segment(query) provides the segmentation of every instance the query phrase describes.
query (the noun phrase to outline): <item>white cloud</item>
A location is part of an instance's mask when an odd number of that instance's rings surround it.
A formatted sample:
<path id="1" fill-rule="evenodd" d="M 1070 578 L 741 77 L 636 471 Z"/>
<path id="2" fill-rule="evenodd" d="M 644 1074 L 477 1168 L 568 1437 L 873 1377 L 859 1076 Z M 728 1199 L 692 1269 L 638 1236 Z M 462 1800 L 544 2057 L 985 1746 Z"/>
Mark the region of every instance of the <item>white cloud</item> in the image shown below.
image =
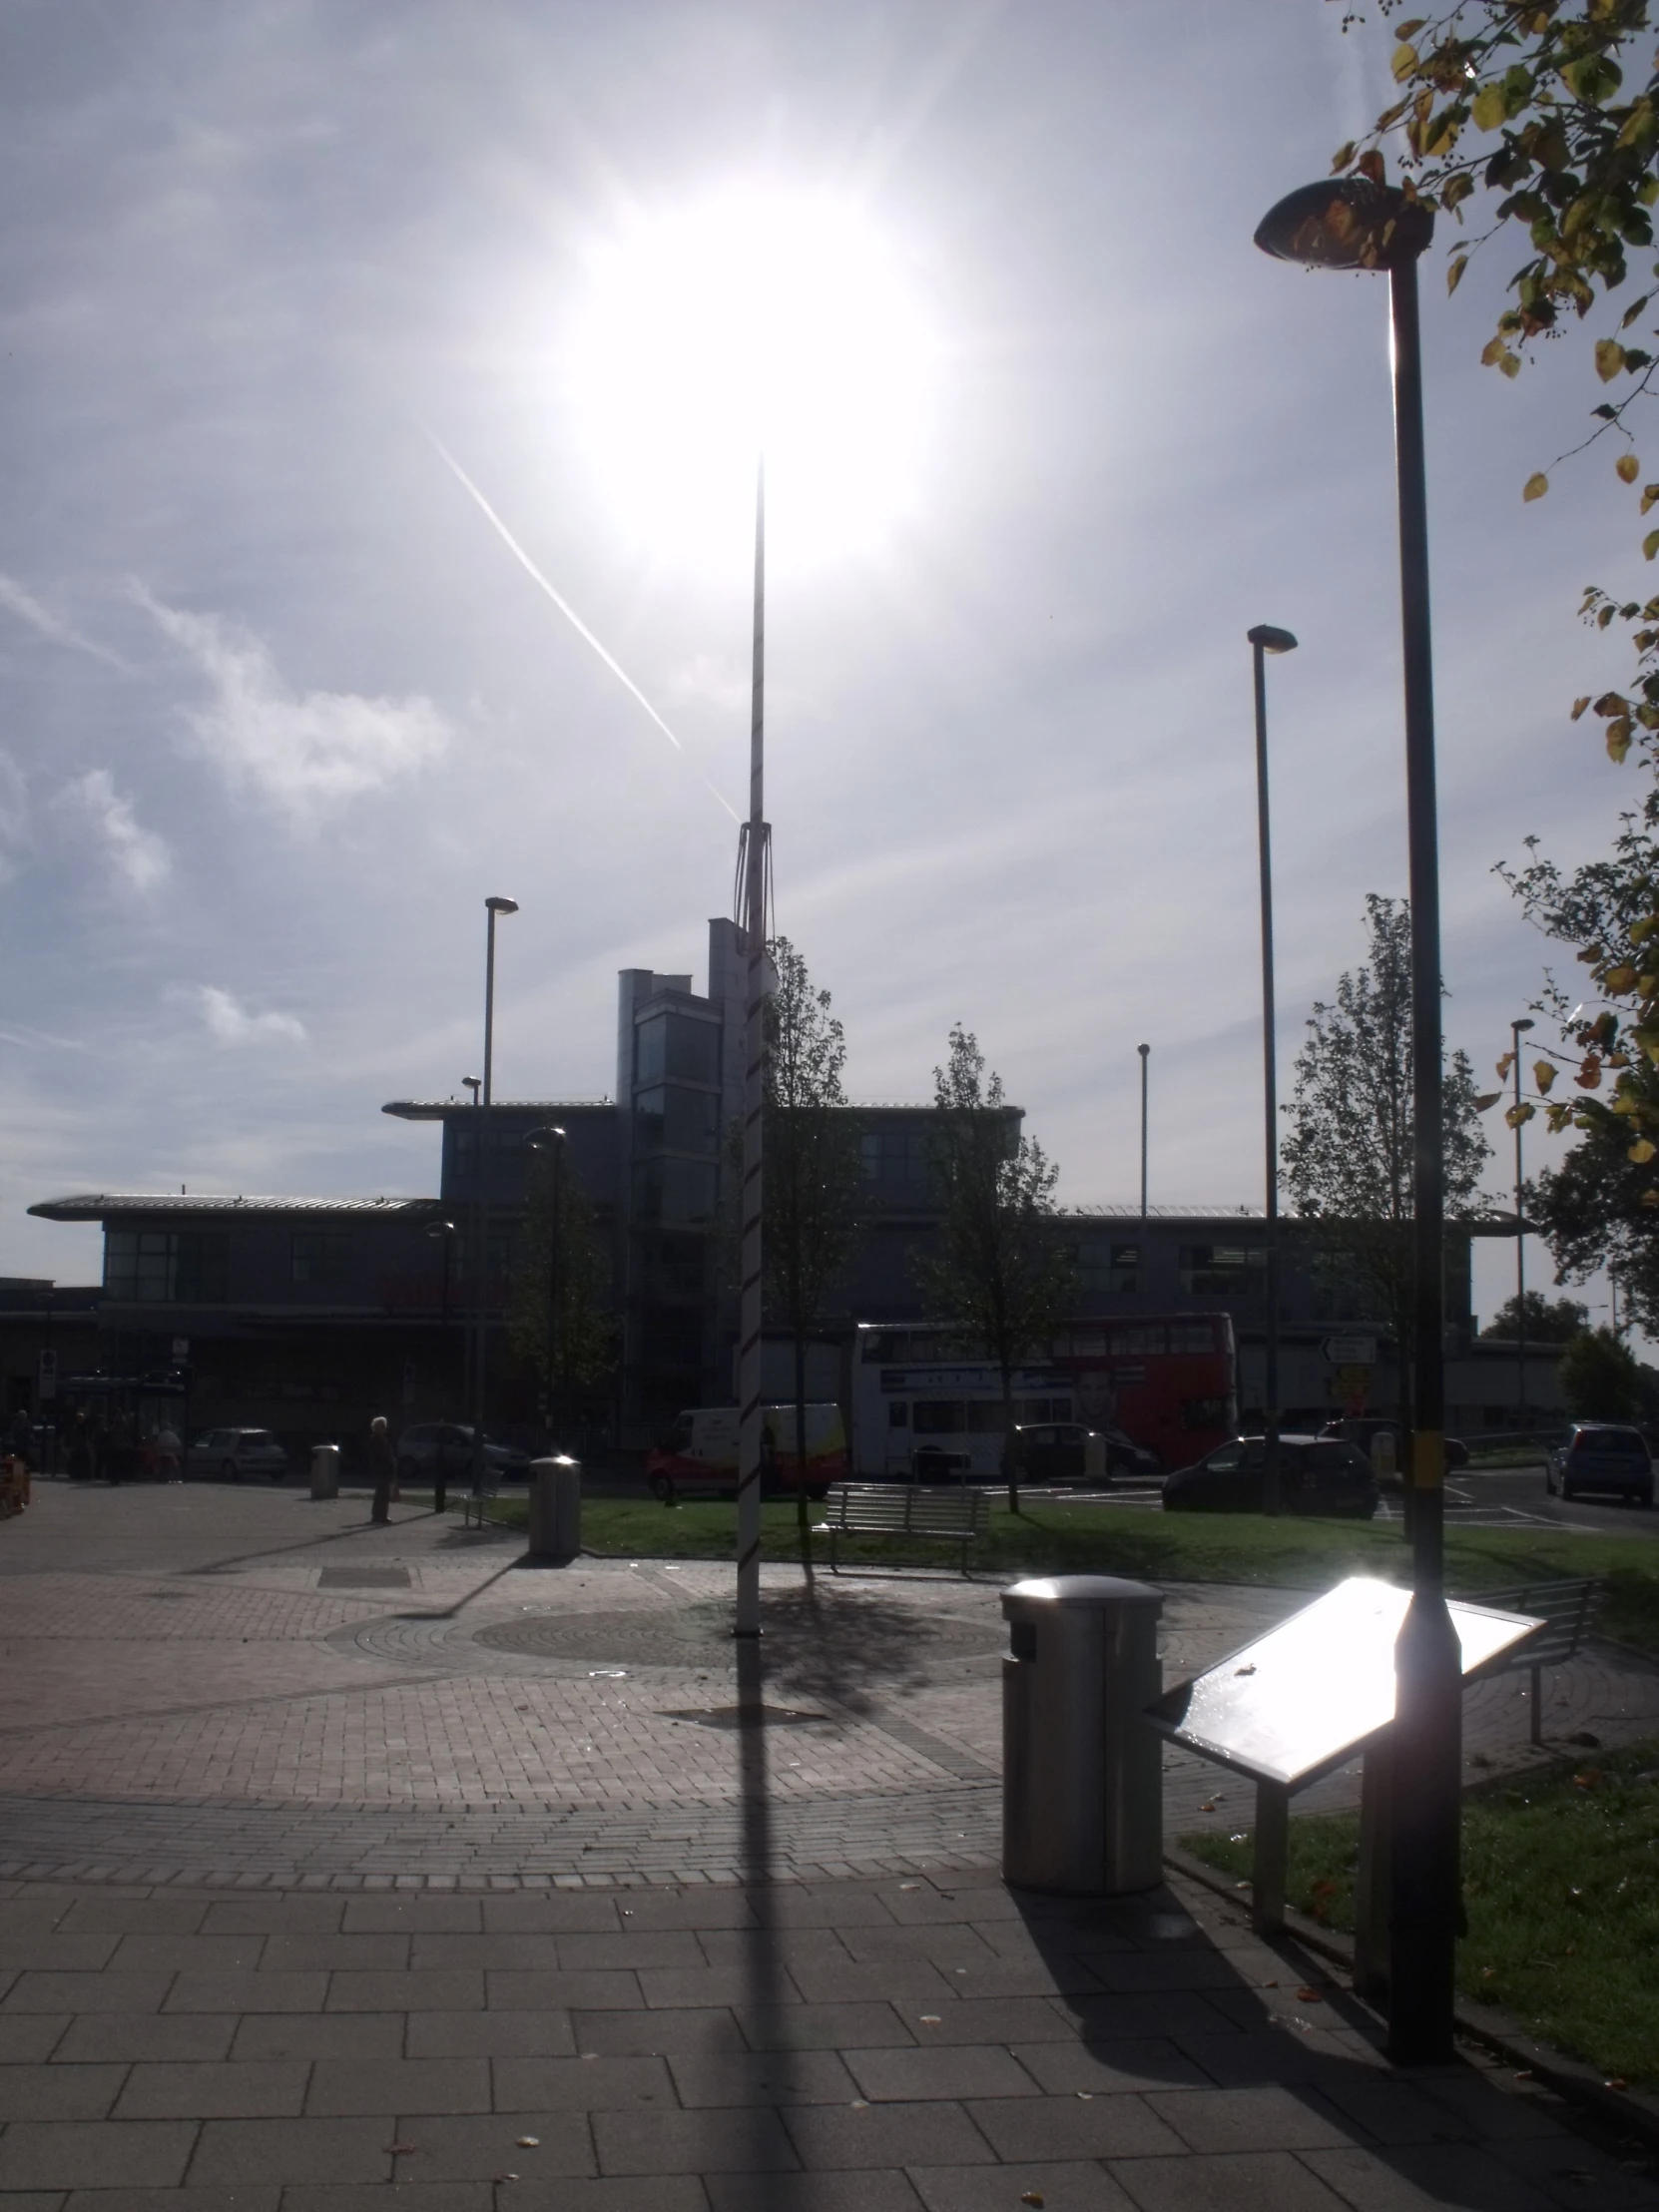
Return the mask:
<path id="1" fill-rule="evenodd" d="M 8 575 L 0 573 L 0 605 L 50 640 L 100 660 L 123 671 L 127 665 L 116 655 L 83 635 Z"/>
<path id="2" fill-rule="evenodd" d="M 412 772 L 444 750 L 451 735 L 449 723 L 432 701 L 419 694 L 399 699 L 330 692 L 293 693 L 285 686 L 265 643 L 237 623 L 169 608 L 135 582 L 132 592 L 165 633 L 192 659 L 214 689 L 211 703 L 187 716 L 193 736 L 231 782 L 254 788 L 297 819 L 310 819 Z"/>
<path id="3" fill-rule="evenodd" d="M 131 803 L 118 792 L 108 770 L 92 770 L 63 787 L 52 804 L 60 813 L 78 817 L 90 825 L 103 841 L 107 856 L 132 889 L 147 893 L 167 878 L 171 870 L 171 855 L 165 840 L 137 823 Z"/>
<path id="4" fill-rule="evenodd" d="M 0 749 L 0 880 L 6 880 L 11 873 L 10 856 L 23 842 L 27 814 L 27 792 L 24 778 L 16 763 L 4 749 Z"/>
<path id="5" fill-rule="evenodd" d="M 671 696 L 683 702 L 709 706 L 723 711 L 745 709 L 751 704 L 751 675 L 737 669 L 722 656 L 711 652 L 699 652 L 675 672 L 670 682 Z"/>
<path id="6" fill-rule="evenodd" d="M 180 994 L 194 1001 L 209 1032 L 219 1044 L 229 1047 L 277 1041 L 306 1042 L 304 1025 L 294 1016 L 276 1011 L 251 1013 L 231 991 L 204 983 Z"/>

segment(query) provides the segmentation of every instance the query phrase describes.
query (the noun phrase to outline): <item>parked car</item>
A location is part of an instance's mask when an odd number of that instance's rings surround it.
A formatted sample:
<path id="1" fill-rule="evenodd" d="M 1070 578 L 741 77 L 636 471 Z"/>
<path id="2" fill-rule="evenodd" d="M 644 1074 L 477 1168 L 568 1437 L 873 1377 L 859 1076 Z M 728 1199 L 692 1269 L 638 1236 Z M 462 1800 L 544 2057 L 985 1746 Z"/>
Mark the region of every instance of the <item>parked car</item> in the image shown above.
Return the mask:
<path id="1" fill-rule="evenodd" d="M 1396 1469 L 1404 1470 L 1404 1441 L 1400 1422 L 1384 1417 L 1362 1416 L 1330 1420 L 1319 1430 L 1320 1438 L 1335 1438 L 1351 1442 L 1370 1458 L 1373 1444 L 1378 1434 L 1386 1433 L 1393 1437 Z M 1447 1469 L 1460 1469 L 1468 1466 L 1469 1454 L 1466 1442 L 1447 1434 L 1443 1439 L 1444 1463 Z"/>
<path id="2" fill-rule="evenodd" d="M 1133 1442 L 1122 1430 L 1111 1427 L 1096 1431 L 1079 1422 L 1020 1423 L 1015 1432 L 1020 1441 L 1025 1478 L 1033 1482 L 1083 1481 L 1088 1475 L 1088 1446 L 1091 1435 L 1100 1437 L 1106 1480 L 1125 1474 L 1154 1475 L 1163 1471 L 1157 1454 Z"/>
<path id="3" fill-rule="evenodd" d="M 208 1430 L 187 1448 L 185 1474 L 236 1480 L 247 1474 L 263 1475 L 280 1482 L 288 1472 L 288 1453 L 270 1429 L 249 1427 L 225 1427 Z"/>
<path id="4" fill-rule="evenodd" d="M 1281 1500 L 1285 1509 L 1295 1513 L 1369 1518 L 1378 1510 L 1380 1496 L 1369 1459 L 1356 1444 L 1340 1439 L 1300 1434 L 1280 1437 Z M 1258 1512 L 1263 1510 L 1264 1437 L 1234 1437 L 1192 1465 L 1168 1475 L 1161 1499 L 1166 1510 Z"/>
<path id="5" fill-rule="evenodd" d="M 473 1471 L 474 1429 L 470 1424 L 433 1422 L 411 1424 L 400 1433 L 396 1447 L 397 1478 L 400 1485 L 431 1484 L 440 1464 L 447 1486 L 469 1482 Z M 524 1450 L 490 1439 L 486 1434 L 484 1442 L 486 1480 L 491 1486 L 504 1482 L 528 1482 L 530 1457 Z"/>
<path id="6" fill-rule="evenodd" d="M 1552 1446 L 1546 1463 L 1545 1489 L 1568 1500 L 1583 1492 L 1615 1494 L 1650 1509 L 1654 1499 L 1654 1470 L 1651 1454 L 1641 1431 L 1633 1426 L 1591 1422 L 1574 1422 L 1565 1438 Z"/>

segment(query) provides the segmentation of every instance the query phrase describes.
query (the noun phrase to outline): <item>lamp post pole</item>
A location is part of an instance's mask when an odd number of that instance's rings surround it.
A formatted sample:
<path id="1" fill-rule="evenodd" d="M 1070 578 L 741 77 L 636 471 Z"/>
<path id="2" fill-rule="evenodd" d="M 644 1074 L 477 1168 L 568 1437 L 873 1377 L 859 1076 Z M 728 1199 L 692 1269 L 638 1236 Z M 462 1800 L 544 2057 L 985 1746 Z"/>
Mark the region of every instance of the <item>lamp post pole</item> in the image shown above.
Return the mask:
<path id="1" fill-rule="evenodd" d="M 1461 1650 L 1443 1592 L 1444 1358 L 1443 1318 L 1443 1158 L 1437 833 L 1417 262 L 1432 233 L 1432 216 L 1400 190 L 1351 176 L 1302 188 L 1271 209 L 1255 236 L 1263 252 L 1316 269 L 1385 270 L 1389 277 L 1403 659 L 1409 887 L 1412 927 L 1413 1318 L 1415 1426 L 1411 1441 L 1412 1595 L 1395 1647 L 1394 1790 L 1392 1794 L 1388 1977 L 1389 2051 L 1396 2063 L 1444 2063 L 1452 2054 L 1455 1952 L 1458 1929 L 1461 1750 Z"/>
<path id="2" fill-rule="evenodd" d="M 1516 1253 L 1517 1422 L 1517 1428 L 1524 1432 L 1527 1425 L 1527 1367 L 1524 1246 L 1525 1233 L 1522 1122 L 1519 1109 L 1522 1103 L 1522 1080 L 1520 1058 L 1521 1036 L 1534 1027 L 1533 1019 L 1524 1017 L 1511 1022 L 1514 1106 Z"/>
<path id="3" fill-rule="evenodd" d="M 486 1469 L 484 1422 L 489 1286 L 488 1274 L 489 1176 L 491 1169 L 493 1018 L 496 924 L 498 915 L 518 911 L 517 901 L 503 896 L 490 896 L 485 900 L 487 916 L 483 1057 L 480 1128 L 475 1157 L 478 1229 L 476 1327 L 472 1399 L 472 1487 L 475 1497 L 483 1491 Z"/>
<path id="4" fill-rule="evenodd" d="M 763 1120 L 766 1041 L 766 831 L 764 816 L 765 585 L 765 458 L 757 469 L 753 619 L 750 811 L 744 830 L 744 931 L 747 965 L 745 1082 L 744 1086 L 739 1386 L 740 1412 L 736 1613 L 735 1634 L 744 1640 L 760 1637 L 761 1484 L 763 1460 Z"/>
<path id="5" fill-rule="evenodd" d="M 1268 1515 L 1281 1511 L 1279 1344 L 1279 1193 L 1276 1062 L 1276 1012 L 1265 657 L 1295 651 L 1298 641 L 1287 631 L 1260 624 L 1247 633 L 1253 656 L 1262 956 L 1266 1251 L 1265 1290 L 1263 1506 Z"/>
<path id="6" fill-rule="evenodd" d="M 1145 1242 L 1148 1214 L 1148 1068 L 1151 1046 L 1143 1042 L 1137 1048 L 1141 1064 L 1140 1095 L 1140 1208 L 1142 1243 L 1140 1266 L 1143 1274 L 1146 1266 Z"/>

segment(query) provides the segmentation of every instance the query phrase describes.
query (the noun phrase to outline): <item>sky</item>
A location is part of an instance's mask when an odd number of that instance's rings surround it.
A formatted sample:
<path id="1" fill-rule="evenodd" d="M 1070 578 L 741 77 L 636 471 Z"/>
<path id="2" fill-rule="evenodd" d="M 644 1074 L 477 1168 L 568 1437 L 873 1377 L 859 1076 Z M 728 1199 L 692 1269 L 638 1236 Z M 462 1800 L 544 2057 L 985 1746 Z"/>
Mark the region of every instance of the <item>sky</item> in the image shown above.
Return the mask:
<path id="1" fill-rule="evenodd" d="M 1151 1198 L 1166 1205 L 1260 1201 L 1262 1080 L 1249 626 L 1271 621 L 1302 641 L 1270 670 L 1282 1088 L 1310 1006 L 1362 957 L 1364 893 L 1402 894 L 1406 857 L 1385 282 L 1275 266 L 1252 248 L 1255 222 L 1388 101 L 1387 34 L 1325 0 L 768 0 L 764 3 L 213 0 L 11 0 L 0 42 L 0 1272 L 95 1279 L 99 1234 L 27 1219 L 31 1202 L 77 1189 L 419 1194 L 436 1190 L 435 1133 L 379 1114 L 386 1099 L 453 1094 L 479 1069 L 485 896 L 517 897 L 498 944 L 496 1095 L 595 1098 L 613 1085 L 617 969 L 704 970 L 708 916 L 729 911 L 749 736 L 750 477 L 697 418 L 706 393 L 669 340 L 629 376 L 593 375 L 594 314 L 627 245 L 718 207 L 836 210 L 877 257 L 909 368 L 849 322 L 857 434 L 768 479 L 768 802 L 780 922 L 845 1021 L 853 1096 L 925 1101 L 952 1022 L 972 1029 L 1079 1205 L 1137 1199 L 1139 1042 L 1151 1048 Z M 1549 957 L 1493 870 L 1535 833 L 1565 866 L 1600 854 L 1639 784 L 1566 709 L 1623 676 L 1622 649 L 1575 622 L 1581 586 L 1642 587 L 1635 505 L 1598 449 L 1523 507 L 1520 484 L 1581 434 L 1595 396 L 1582 345 L 1555 344 L 1513 384 L 1477 364 L 1509 263 L 1490 249 L 1447 301 L 1435 247 L 1423 287 L 1448 1041 L 1489 1070 Z M 669 427 L 704 462 L 699 495 L 673 512 L 640 492 Z M 1475 1305 L 1488 1315 L 1512 1285 L 1512 1245 L 1480 1250 Z M 786 239 L 746 307 L 796 263 Z M 1490 1189 L 1513 1172 L 1501 1125 Z"/>

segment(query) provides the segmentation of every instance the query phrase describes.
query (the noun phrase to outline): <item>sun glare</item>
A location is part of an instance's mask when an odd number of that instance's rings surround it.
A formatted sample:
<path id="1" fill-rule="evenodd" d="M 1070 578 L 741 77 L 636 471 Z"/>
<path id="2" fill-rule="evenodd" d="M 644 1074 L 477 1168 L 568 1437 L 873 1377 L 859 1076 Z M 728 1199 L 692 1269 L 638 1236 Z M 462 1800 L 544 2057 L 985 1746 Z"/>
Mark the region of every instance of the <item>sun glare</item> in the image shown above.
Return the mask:
<path id="1" fill-rule="evenodd" d="M 928 419 L 933 345 L 899 258 L 857 209 L 843 202 L 752 192 L 726 194 L 639 222 L 593 249 L 588 283 L 565 349 L 566 378 L 582 442 L 622 523 L 652 543 L 695 558 L 743 527 L 752 513 L 757 455 L 766 456 L 769 529 L 793 561 L 877 543 L 914 493 Z"/>

